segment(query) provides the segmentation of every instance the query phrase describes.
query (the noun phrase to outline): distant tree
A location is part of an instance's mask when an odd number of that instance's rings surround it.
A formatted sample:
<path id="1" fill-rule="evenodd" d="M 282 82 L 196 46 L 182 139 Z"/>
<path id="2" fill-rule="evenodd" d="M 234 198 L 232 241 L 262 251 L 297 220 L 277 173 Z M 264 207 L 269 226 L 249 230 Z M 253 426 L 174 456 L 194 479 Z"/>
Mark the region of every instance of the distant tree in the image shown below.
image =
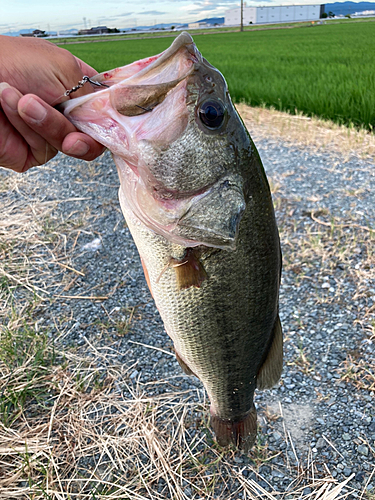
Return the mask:
<path id="1" fill-rule="evenodd" d="M 321 18 L 326 19 L 328 16 L 329 15 L 325 12 L 323 12 L 321 16 Z"/>
<path id="2" fill-rule="evenodd" d="M 175 28 L 175 26 L 171 26 L 171 30 L 174 30 Z"/>
<path id="3" fill-rule="evenodd" d="M 335 16 L 335 14 L 331 11 L 328 12 L 328 17 L 330 18 L 334 18 Z"/>
<path id="4" fill-rule="evenodd" d="M 249 24 L 253 24 L 252 20 L 251 22 L 250 20 Z"/>
<path id="5" fill-rule="evenodd" d="M 121 33 L 119 32 L 121 31 L 116 28 L 111 29 L 110 27 L 109 32 L 110 33 Z"/>
<path id="6" fill-rule="evenodd" d="M 345 17 L 349 19 L 351 18 L 351 15 L 350 14 L 346 14 Z"/>

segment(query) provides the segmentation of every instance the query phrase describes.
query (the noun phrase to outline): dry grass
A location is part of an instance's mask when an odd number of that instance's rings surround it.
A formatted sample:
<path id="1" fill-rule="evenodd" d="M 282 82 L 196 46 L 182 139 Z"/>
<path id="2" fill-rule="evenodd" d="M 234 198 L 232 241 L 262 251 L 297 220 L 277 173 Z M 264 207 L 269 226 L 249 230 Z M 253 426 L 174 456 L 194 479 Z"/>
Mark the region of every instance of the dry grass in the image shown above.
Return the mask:
<path id="1" fill-rule="evenodd" d="M 0 381 L 1 401 L 8 399 L 14 402 L 7 415 L 11 418 L 11 425 L 0 424 L 0 484 L 1 498 L 18 499 L 125 499 L 238 499 L 241 492 L 243 499 L 297 499 L 334 500 L 348 497 L 352 490 L 346 486 L 352 478 L 338 484 L 330 474 L 328 467 L 324 477 L 320 476 L 310 456 L 306 464 L 289 470 L 294 477 L 287 493 L 280 493 L 269 485 L 266 489 L 258 483 L 264 478 L 258 473 L 259 447 L 253 451 L 250 464 L 233 465 L 234 451 L 222 449 L 215 444 L 205 422 L 206 406 L 204 400 L 194 401 L 186 393 L 171 392 L 151 397 L 138 385 L 130 385 L 127 372 L 122 365 L 114 364 L 115 352 L 111 355 L 88 344 L 88 356 L 84 359 L 64 352 L 57 356 L 65 356 L 65 364 L 55 364 L 56 354 L 49 343 L 38 344 L 32 331 L 19 333 L 19 325 L 14 325 L 13 340 L 18 338 L 27 346 L 22 363 L 15 367 L 18 356 L 0 364 Z M 245 478 L 243 469 L 254 473 L 254 478 Z M 307 485 L 313 493 L 302 494 Z M 24 398 L 20 397 L 27 387 L 28 395 Z"/>
<path id="2" fill-rule="evenodd" d="M 292 115 L 287 113 L 265 108 L 253 108 L 243 104 L 236 106 L 255 142 L 263 138 L 279 140 L 280 138 L 287 143 L 303 147 L 309 147 L 326 152 L 343 155 L 344 159 L 349 157 L 353 154 L 359 155 L 364 158 L 375 158 L 375 135 L 363 129 L 350 128 L 316 118 L 310 118 L 300 114 Z"/>
<path id="3" fill-rule="evenodd" d="M 23 295 L 23 303 L 27 302 L 30 296 L 41 301 L 50 300 L 53 295 L 54 289 L 68 283 L 69 275 L 63 271 L 69 270 L 75 272 L 80 272 L 71 267 L 71 258 L 79 235 L 81 231 L 80 227 L 88 217 L 78 204 L 86 198 L 56 199 L 48 202 L 44 198 L 49 188 L 43 185 L 38 177 L 38 170 L 33 170 L 28 176 L 10 175 L 2 178 L 0 191 L 7 194 L 1 198 L 0 243 L 0 317 L 6 317 L 13 304 L 13 293 L 17 288 L 17 296 L 19 300 Z M 75 202 L 80 212 L 79 218 L 74 210 L 63 219 L 55 212 L 60 203 Z"/>
<path id="4" fill-rule="evenodd" d="M 366 390 L 375 394 L 375 359 L 363 359 L 360 352 L 355 353 L 349 354 L 339 371 L 342 375 L 341 379 L 351 383 L 357 388 Z"/>

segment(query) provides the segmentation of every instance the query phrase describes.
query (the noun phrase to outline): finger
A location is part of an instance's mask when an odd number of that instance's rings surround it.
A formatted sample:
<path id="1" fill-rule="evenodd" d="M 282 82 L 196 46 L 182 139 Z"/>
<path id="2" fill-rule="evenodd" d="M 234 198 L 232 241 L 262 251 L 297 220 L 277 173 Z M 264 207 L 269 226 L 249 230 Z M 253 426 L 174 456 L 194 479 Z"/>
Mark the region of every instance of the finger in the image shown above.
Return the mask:
<path id="1" fill-rule="evenodd" d="M 51 107 L 35 95 L 26 95 L 20 99 L 18 106 L 18 110 L 21 117 L 29 126 L 55 148 L 69 155 L 89 161 L 100 155 L 103 151 L 103 147 L 86 134 L 78 133 L 76 128 L 71 124 L 65 116 L 55 109 Z M 65 138 L 70 134 L 76 133 L 80 135 L 74 135 L 69 139 L 67 144 L 64 143 Z"/>
<path id="2" fill-rule="evenodd" d="M 64 140 L 62 144 L 62 152 L 70 156 L 86 160 L 87 161 L 91 161 L 103 153 L 106 148 L 86 134 L 79 132 L 75 132 L 67 135 Z"/>
<path id="3" fill-rule="evenodd" d="M 0 128 L 1 132 L 0 137 L 0 166 L 11 169 L 17 172 L 24 172 L 29 168 L 37 164 L 35 160 L 33 165 L 33 161 L 29 154 L 29 149 L 27 144 L 20 135 L 9 122 L 5 114 L 0 109 Z"/>
<path id="4" fill-rule="evenodd" d="M 18 112 L 18 105 L 19 101 L 22 97 L 21 93 L 15 89 L 10 87 L 11 88 L 6 88 L 2 91 L 1 98 L 2 107 L 9 121 L 28 144 L 31 150 L 31 153 L 38 165 L 45 163 L 57 154 L 57 150 L 48 144 L 44 138 L 34 131 L 23 121 Z"/>
<path id="5" fill-rule="evenodd" d="M 76 131 L 76 128 L 58 111 L 50 106 L 37 96 L 29 94 L 24 96 L 19 100 L 18 107 L 18 111 L 20 116 L 29 127 L 48 142 L 56 149 L 61 150 L 61 147 L 63 140 L 67 134 Z"/>

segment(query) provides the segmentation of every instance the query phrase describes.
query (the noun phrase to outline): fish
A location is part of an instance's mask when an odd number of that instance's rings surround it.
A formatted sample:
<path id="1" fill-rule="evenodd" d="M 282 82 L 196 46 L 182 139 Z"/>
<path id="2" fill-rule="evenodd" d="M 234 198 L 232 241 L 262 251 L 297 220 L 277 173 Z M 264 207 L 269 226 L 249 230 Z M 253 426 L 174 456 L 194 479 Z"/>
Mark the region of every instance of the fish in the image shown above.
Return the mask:
<path id="1" fill-rule="evenodd" d="M 210 423 L 220 447 L 232 445 L 247 453 L 255 443 L 257 432 L 257 416 L 254 400 L 255 389 L 270 389 L 280 378 L 283 362 L 283 342 L 279 311 L 279 290 L 281 275 L 281 250 L 270 189 L 259 154 L 244 124 L 233 105 L 223 75 L 202 56 L 190 35 L 183 31 L 164 52 L 100 74 L 93 78 L 99 85 L 93 93 L 67 101 L 62 105 L 65 116 L 80 130 L 92 136 L 112 152 L 120 180 L 119 198 L 123 213 L 138 250 L 146 279 L 167 333 L 173 341 L 176 357 L 184 372 L 199 377 L 210 399 Z"/>

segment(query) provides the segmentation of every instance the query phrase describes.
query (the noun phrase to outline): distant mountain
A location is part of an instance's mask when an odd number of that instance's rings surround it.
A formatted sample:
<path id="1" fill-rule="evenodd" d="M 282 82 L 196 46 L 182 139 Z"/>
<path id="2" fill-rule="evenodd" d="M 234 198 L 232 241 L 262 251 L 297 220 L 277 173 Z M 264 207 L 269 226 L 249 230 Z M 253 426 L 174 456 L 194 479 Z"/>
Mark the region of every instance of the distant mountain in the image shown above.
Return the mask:
<path id="1" fill-rule="evenodd" d="M 215 24 L 224 24 L 225 17 L 221 17 L 219 18 L 208 18 L 202 19 L 196 22 L 205 22 L 205 23 L 214 25 Z"/>
<path id="2" fill-rule="evenodd" d="M 122 29 L 120 30 L 128 32 L 133 30 L 138 31 L 157 29 L 158 30 L 170 30 L 172 26 L 179 30 L 183 28 L 187 28 L 189 26 L 185 23 L 183 24 L 178 22 L 176 23 L 168 23 L 166 24 L 162 23 L 150 26 L 139 26 L 132 28 Z M 193 22 L 202 22 L 206 23 L 210 25 L 220 24 L 224 24 L 224 17 L 218 17 L 214 18 L 207 18 L 199 20 Z M 32 33 L 34 29 L 24 29 L 22 30 L 3 33 L 0 34 L 11 36 L 19 36 L 26 33 Z M 78 35 L 78 30 L 74 28 L 70 29 L 64 30 L 59 31 L 59 35 Z M 50 35 L 56 35 L 56 32 L 51 32 Z M 344 2 L 347 3 L 353 3 L 351 2 Z M 335 4 L 328 4 L 331 5 L 337 5 Z M 329 10 L 332 10 L 331 6 Z"/>
<path id="3" fill-rule="evenodd" d="M 375 2 L 357 2 L 359 3 L 348 1 L 343 2 L 338 2 L 325 4 L 325 12 L 327 13 L 331 11 L 337 16 L 338 15 L 354 14 L 356 12 L 361 12 L 367 10 L 375 10 Z"/>
<path id="4" fill-rule="evenodd" d="M 172 26 L 178 29 L 183 26 L 187 26 L 187 24 L 175 23 L 169 23 L 165 24 L 163 23 L 159 23 L 159 24 L 148 26 L 139 26 L 132 28 L 128 28 L 120 30 L 123 31 L 129 31 L 134 30 L 139 31 L 156 29 L 163 30 L 167 30 L 171 29 Z"/>
<path id="5" fill-rule="evenodd" d="M 33 29 L 24 29 L 17 31 L 13 31 L 5 32 L 1 33 L 1 34 L 9 36 L 19 36 L 22 34 L 31 33 L 35 30 Z"/>
<path id="6" fill-rule="evenodd" d="M 188 27 L 188 24 L 183 24 L 176 22 L 178 23 L 173 23 L 163 24 L 163 23 L 150 26 L 139 26 L 132 29 L 141 30 L 164 29 L 166 30 L 171 29 L 172 25 L 173 26 L 178 30 L 184 27 Z M 218 24 L 224 24 L 224 17 L 220 17 L 222 18 L 208 18 L 202 19 L 198 21 L 193 21 L 196 22 L 204 22 L 211 25 Z M 127 31 L 131 30 L 130 29 L 130 28 L 126 30 Z"/>
<path id="7" fill-rule="evenodd" d="M 78 30 L 75 28 L 70 28 L 72 29 L 63 30 L 59 31 L 59 34 L 62 35 L 76 35 L 78 34 Z"/>

